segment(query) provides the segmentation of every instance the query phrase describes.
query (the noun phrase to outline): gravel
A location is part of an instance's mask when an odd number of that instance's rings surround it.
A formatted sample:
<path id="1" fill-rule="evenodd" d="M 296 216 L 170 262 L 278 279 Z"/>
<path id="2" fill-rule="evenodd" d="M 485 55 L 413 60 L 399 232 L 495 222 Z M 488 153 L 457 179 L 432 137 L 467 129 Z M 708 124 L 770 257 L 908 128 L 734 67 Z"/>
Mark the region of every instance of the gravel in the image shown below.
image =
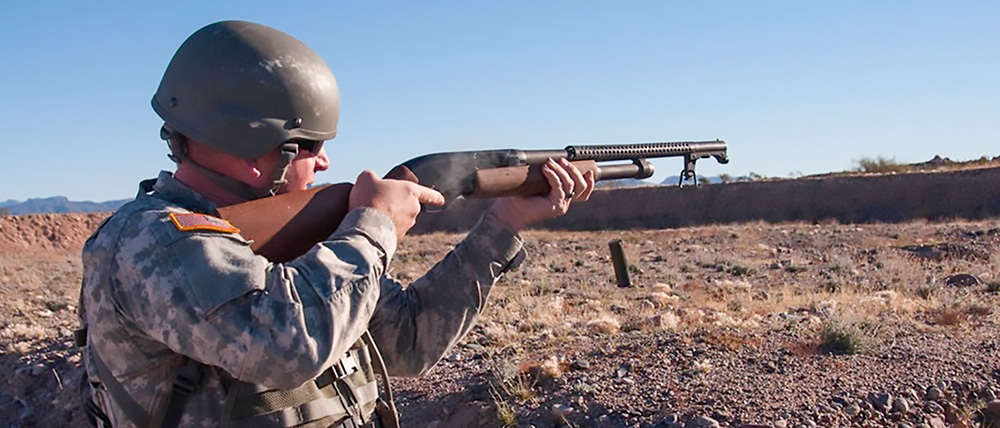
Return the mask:
<path id="1" fill-rule="evenodd" d="M 416 379 L 392 379 L 405 427 L 501 427 L 496 404 L 510 405 L 518 427 L 783 427 L 822 426 L 923 427 L 1000 425 L 1000 337 L 997 318 L 1000 293 L 987 291 L 1000 280 L 1000 220 L 864 225 L 816 224 L 747 224 L 649 231 L 527 232 L 530 261 L 498 285 L 477 328 L 429 373 Z M 86 426 L 74 391 L 80 375 L 79 356 L 72 344 L 80 271 L 79 248 L 86 234 L 77 229 L 94 227 L 101 217 L 88 215 L 65 220 L 58 216 L 22 218 L 0 224 L 9 234 L 0 237 L 0 368 L 6 375 L 0 393 L 1 427 Z M 871 330 L 861 330 L 870 339 L 853 354 L 822 346 L 821 328 L 837 317 L 848 317 L 856 300 L 882 309 L 868 314 L 878 321 Z M 461 237 L 434 233 L 405 240 L 395 261 L 397 272 L 414 279 Z M 622 238 L 637 269 L 634 289 L 618 289 L 602 252 L 611 238 Z M 559 302 L 567 329 L 561 331 L 557 322 L 534 329 L 531 311 L 516 319 L 503 314 L 516 300 Z M 622 321 L 620 328 L 591 329 L 567 316 L 569 310 L 593 304 Z M 523 379 L 521 399 L 497 386 L 510 379 Z M 512 339 L 497 336 L 497 328 L 518 332 Z M 954 279 L 963 272 L 982 283 Z"/>

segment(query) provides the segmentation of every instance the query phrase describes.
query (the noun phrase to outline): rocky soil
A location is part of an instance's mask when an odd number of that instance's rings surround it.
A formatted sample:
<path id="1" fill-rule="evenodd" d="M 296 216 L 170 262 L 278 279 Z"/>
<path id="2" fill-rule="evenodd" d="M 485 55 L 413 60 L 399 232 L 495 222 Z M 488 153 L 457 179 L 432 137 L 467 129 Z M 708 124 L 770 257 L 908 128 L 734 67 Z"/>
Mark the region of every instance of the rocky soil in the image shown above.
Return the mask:
<path id="1" fill-rule="evenodd" d="M 474 331 L 430 373 L 415 379 L 392 379 L 405 427 L 596 427 L 831 426 L 956 427 L 1000 425 L 1000 271 L 1000 219 L 987 220 L 888 224 L 749 223 L 676 229 L 585 232 L 527 231 L 530 260 L 495 286 L 490 305 Z M 5 373 L 0 399 L 0 427 L 86 426 L 76 398 L 80 358 L 71 345 L 81 271 L 79 248 L 104 215 L 0 216 L 0 372 Z M 429 234 L 405 238 L 394 262 L 394 274 L 403 279 L 415 279 L 462 237 L 454 234 Z M 623 240 L 633 287 L 618 288 L 608 256 L 608 241 Z"/>

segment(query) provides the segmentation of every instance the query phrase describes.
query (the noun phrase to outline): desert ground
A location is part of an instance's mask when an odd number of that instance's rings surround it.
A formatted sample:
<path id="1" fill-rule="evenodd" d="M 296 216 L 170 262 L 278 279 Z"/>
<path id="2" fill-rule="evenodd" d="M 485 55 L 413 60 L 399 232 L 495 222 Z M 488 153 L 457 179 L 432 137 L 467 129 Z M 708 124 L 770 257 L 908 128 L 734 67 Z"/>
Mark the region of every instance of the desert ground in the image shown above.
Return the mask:
<path id="1" fill-rule="evenodd" d="M 391 378 L 405 427 L 781 427 L 814 426 L 971 427 L 1000 425 L 1000 219 L 956 220 L 868 224 L 758 222 L 666 229 L 608 230 L 596 232 L 526 231 L 529 260 L 494 286 L 487 309 L 473 332 L 427 375 L 411 379 Z M 80 247 L 105 214 L 0 216 L 0 370 L 5 374 L 0 399 L 0 427 L 86 427 L 76 394 L 81 359 L 72 344 L 81 274 Z M 461 234 L 432 233 L 404 238 L 392 264 L 393 275 L 404 280 L 417 278 L 462 238 Z M 633 287 L 617 287 L 607 244 L 622 239 Z"/>

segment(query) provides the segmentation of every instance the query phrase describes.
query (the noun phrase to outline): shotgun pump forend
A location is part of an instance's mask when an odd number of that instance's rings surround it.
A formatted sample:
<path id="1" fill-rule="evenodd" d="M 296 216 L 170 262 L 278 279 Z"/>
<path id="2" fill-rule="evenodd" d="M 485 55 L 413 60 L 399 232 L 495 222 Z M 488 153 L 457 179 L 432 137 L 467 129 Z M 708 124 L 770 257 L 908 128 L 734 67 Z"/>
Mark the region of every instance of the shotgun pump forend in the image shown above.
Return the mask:
<path id="1" fill-rule="evenodd" d="M 539 194 L 548 190 L 548 186 L 539 169 L 549 158 L 570 160 L 583 172 L 594 170 L 596 180 L 631 178 L 641 179 L 651 177 L 654 171 L 646 158 L 683 157 L 685 162 L 679 185 L 695 178 L 695 163 L 698 159 L 713 157 L 721 164 L 728 163 L 727 146 L 723 140 L 700 142 L 669 142 L 603 145 L 568 146 L 561 150 L 521 150 L 511 149 L 440 153 L 424 155 L 405 162 L 399 166 L 407 173 L 394 170 L 388 176 L 407 177 L 441 192 L 449 203 L 459 196 L 475 198 Z M 597 162 L 630 160 L 629 164 L 598 165 Z"/>

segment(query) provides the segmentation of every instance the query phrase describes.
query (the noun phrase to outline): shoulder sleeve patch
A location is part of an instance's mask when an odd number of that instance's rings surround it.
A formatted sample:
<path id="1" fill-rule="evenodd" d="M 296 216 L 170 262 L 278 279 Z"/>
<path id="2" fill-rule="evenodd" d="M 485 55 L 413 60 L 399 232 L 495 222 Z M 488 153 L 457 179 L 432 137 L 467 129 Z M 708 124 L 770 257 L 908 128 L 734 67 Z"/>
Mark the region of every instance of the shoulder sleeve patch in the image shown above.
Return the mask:
<path id="1" fill-rule="evenodd" d="M 216 217 L 208 215 L 196 213 L 170 213 L 169 216 L 179 231 L 196 231 L 203 230 L 232 233 L 240 233 L 239 229 L 226 220 Z"/>

